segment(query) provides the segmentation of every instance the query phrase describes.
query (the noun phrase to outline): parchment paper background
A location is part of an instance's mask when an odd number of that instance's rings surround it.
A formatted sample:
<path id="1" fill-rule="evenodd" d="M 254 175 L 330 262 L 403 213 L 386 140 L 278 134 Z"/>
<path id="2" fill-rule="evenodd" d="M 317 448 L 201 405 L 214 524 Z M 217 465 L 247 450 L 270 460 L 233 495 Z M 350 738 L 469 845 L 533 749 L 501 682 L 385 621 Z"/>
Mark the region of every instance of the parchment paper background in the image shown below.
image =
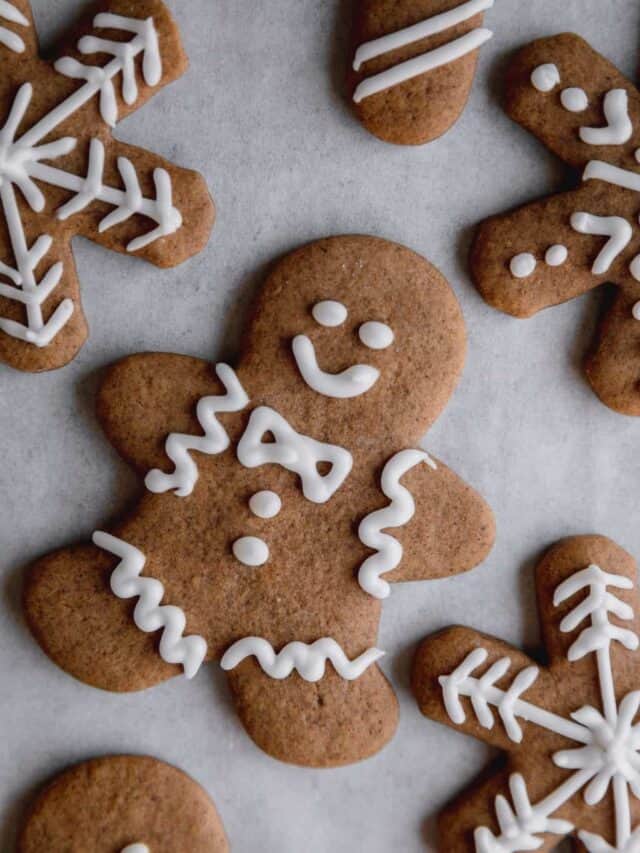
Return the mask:
<path id="1" fill-rule="evenodd" d="M 118 127 L 117 135 L 205 173 L 219 208 L 219 220 L 206 252 L 176 270 L 163 272 L 78 240 L 74 246 L 92 335 L 74 364 L 49 375 L 23 375 L 0 366 L 0 832 L 2 853 L 10 851 L 15 823 L 35 787 L 70 763 L 107 752 L 146 752 L 177 764 L 198 779 L 215 798 L 236 853 L 379 853 L 435 850 L 433 817 L 440 807 L 484 766 L 491 756 L 483 746 L 421 717 L 408 691 L 409 662 L 422 636 L 452 622 L 467 623 L 529 648 L 538 643 L 530 568 L 542 549 L 561 536 L 585 532 L 605 532 L 640 558 L 640 421 L 614 414 L 597 401 L 581 375 L 580 363 L 597 315 L 599 297 L 590 295 L 526 321 L 510 319 L 484 305 L 466 274 L 466 254 L 473 225 L 485 216 L 559 188 L 571 178 L 557 161 L 502 113 L 500 101 L 505 60 L 513 49 L 535 37 L 575 29 L 634 79 L 640 42 L 640 6 L 633 0 L 498 0 L 486 20 L 497 35 L 483 51 L 471 101 L 462 119 L 444 139 L 420 149 L 396 148 L 372 139 L 351 116 L 342 91 L 350 3 L 328 0 L 168 0 L 181 26 L 192 66 L 187 75 Z M 396 587 L 385 605 L 379 644 L 389 652 L 382 665 L 401 696 L 401 720 L 396 739 L 378 756 L 356 767 L 325 771 L 295 769 L 268 758 L 246 737 L 231 708 L 222 674 L 212 664 L 192 682 L 179 678 L 140 695 L 112 695 L 79 684 L 48 661 L 24 626 L 19 605 L 23 566 L 44 551 L 87 537 L 135 497 L 140 485 L 104 440 L 94 416 L 94 395 L 102 368 L 127 353 L 148 349 L 181 352 L 212 359 L 231 358 L 246 306 L 270 261 L 305 241 L 342 232 L 372 233 L 402 242 L 431 259 L 450 280 L 462 304 L 469 332 L 468 364 L 457 393 L 424 444 L 486 495 L 497 516 L 498 542 L 487 562 L 470 574 L 451 580 Z M 84 4 L 79 0 L 33 0 L 44 46 L 52 42 Z"/>

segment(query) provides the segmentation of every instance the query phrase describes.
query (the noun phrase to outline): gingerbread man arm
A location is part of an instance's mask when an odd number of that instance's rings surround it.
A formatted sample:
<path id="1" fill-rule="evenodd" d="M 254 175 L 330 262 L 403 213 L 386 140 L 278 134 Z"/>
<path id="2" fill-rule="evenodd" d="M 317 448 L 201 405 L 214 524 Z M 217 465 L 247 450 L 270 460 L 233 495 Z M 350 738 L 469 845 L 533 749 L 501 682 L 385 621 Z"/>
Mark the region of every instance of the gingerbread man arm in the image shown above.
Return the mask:
<path id="1" fill-rule="evenodd" d="M 383 577 L 390 582 L 425 580 L 451 576 L 471 569 L 484 559 L 492 547 L 495 536 L 495 522 L 492 511 L 479 494 L 439 460 L 433 460 L 436 466 L 420 465 L 409 471 L 402 481 L 414 499 L 416 507 L 415 515 L 405 526 L 389 532 L 403 547 L 402 560 L 397 568 Z"/>
<path id="2" fill-rule="evenodd" d="M 196 403 L 203 397 L 224 393 L 224 389 L 210 362 L 182 355 L 155 353 L 144 353 L 127 357 L 110 367 L 100 388 L 97 405 L 98 416 L 108 437 L 120 455 L 142 475 L 154 468 L 171 468 L 165 449 L 166 437 L 172 433 L 201 434 L 202 430 L 196 415 Z"/>

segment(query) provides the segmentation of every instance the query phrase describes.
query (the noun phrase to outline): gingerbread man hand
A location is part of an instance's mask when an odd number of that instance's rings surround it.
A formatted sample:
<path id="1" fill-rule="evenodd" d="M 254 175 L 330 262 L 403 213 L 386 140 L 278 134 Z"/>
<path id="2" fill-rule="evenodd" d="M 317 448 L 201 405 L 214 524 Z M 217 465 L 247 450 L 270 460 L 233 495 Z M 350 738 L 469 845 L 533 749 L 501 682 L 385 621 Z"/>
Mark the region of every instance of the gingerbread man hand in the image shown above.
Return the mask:
<path id="1" fill-rule="evenodd" d="M 134 254 L 162 267 L 174 266 L 201 249 L 209 237 L 215 210 L 202 176 L 178 167 L 145 150 L 113 140 L 112 131 L 117 122 L 145 104 L 154 93 L 180 76 L 187 66 L 175 23 L 161 0 L 112 0 L 102 4 L 59 50 L 53 64 L 40 59 L 29 0 L 1 0 L 0 5 L 0 60 L 3 72 L 0 82 L 0 237 L 0 360 L 20 369 L 37 372 L 62 366 L 73 358 L 88 336 L 70 244 L 72 238 L 79 234 L 116 251 Z"/>
<path id="2" fill-rule="evenodd" d="M 457 303 L 445 279 L 423 258 L 398 245 L 368 236 L 322 239 L 291 254 L 274 268 L 258 298 L 237 368 L 211 365 L 185 356 L 145 354 L 114 365 L 100 393 L 99 414 L 110 440 L 144 477 L 148 492 L 133 513 L 110 534 L 96 533 L 93 546 L 64 550 L 41 560 L 30 573 L 24 601 L 29 622 L 44 650 L 62 667 L 88 683 L 114 690 L 140 690 L 184 670 L 192 676 L 204 659 L 219 659 L 227 671 L 240 716 L 251 737 L 271 755 L 301 764 L 322 765 L 348 763 L 377 751 L 393 734 L 397 712 L 394 694 L 374 662 L 381 656 L 376 644 L 381 602 L 393 582 L 443 577 L 469 569 L 484 558 L 493 541 L 493 517 L 482 499 L 443 464 L 416 446 L 447 402 L 463 365 L 466 333 Z"/>
<path id="3" fill-rule="evenodd" d="M 539 138 L 552 151 L 583 175 L 580 187 L 486 221 L 479 229 L 470 261 L 476 283 L 486 302 L 516 317 L 528 317 L 542 309 L 568 300 L 606 282 L 617 285 L 616 297 L 607 308 L 596 343 L 586 362 L 586 373 L 593 388 L 605 404 L 625 414 L 640 416 L 640 322 L 640 243 L 638 225 L 637 195 L 640 188 L 640 93 L 629 80 L 578 36 L 566 34 L 531 43 L 514 60 L 507 77 L 507 110 L 514 119 Z"/>
<path id="4" fill-rule="evenodd" d="M 640 703 L 638 688 L 640 608 L 637 565 L 631 556 L 608 538 L 593 535 L 568 538 L 550 549 L 539 564 L 536 577 L 542 632 L 549 660 L 544 667 L 499 640 L 465 628 L 452 628 L 424 642 L 416 657 L 413 676 L 414 693 L 424 714 L 491 744 L 507 754 L 506 767 L 487 776 L 445 810 L 440 819 L 441 849 L 451 853 L 497 853 L 555 849 L 562 837 L 570 835 L 587 853 L 633 853 L 640 838 L 640 772 L 637 717 Z"/>

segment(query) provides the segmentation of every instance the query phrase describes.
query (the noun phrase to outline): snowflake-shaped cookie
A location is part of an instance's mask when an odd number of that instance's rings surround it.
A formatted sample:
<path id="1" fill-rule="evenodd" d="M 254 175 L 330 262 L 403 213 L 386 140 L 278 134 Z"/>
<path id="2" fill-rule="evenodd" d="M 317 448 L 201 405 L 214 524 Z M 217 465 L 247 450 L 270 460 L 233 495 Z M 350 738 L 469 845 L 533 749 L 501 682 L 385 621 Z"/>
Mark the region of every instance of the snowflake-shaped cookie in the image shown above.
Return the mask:
<path id="1" fill-rule="evenodd" d="M 606 309 L 596 343 L 586 362 L 586 373 L 594 390 L 605 404 L 625 414 L 640 416 L 640 230 L 638 226 L 638 193 L 640 189 L 640 93 L 630 81 L 578 36 L 566 34 L 533 42 L 518 54 L 508 71 L 506 109 L 510 115 L 583 176 L 580 187 L 486 221 L 479 229 L 471 257 L 471 267 L 477 285 L 486 302 L 516 317 L 529 317 L 545 307 L 564 302 L 606 282 L 617 285 L 616 295 Z"/>
<path id="2" fill-rule="evenodd" d="M 29 0 L 1 0 L 0 15 L 0 203 L 0 359 L 23 370 L 42 370 L 61 366 L 73 358 L 87 336 L 70 245 L 72 237 L 81 234 L 112 249 L 138 255 L 160 266 L 173 266 L 203 248 L 213 221 L 213 206 L 203 179 L 196 173 L 181 169 L 142 149 L 116 142 L 110 133 L 117 121 L 142 106 L 152 94 L 184 72 L 186 62 L 175 25 L 161 0 L 114 0 L 104 4 L 74 35 L 52 64 L 40 60 Z"/>
<path id="3" fill-rule="evenodd" d="M 542 668 L 520 652 L 495 639 L 464 628 L 453 628 L 425 641 L 415 660 L 413 680 L 416 697 L 424 714 L 454 726 L 508 752 L 507 765 L 458 799 L 441 817 L 442 850 L 449 852 L 514 853 L 521 851 L 554 849 L 562 836 L 572 835 L 588 853 L 636 853 L 640 848 L 640 657 L 639 644 L 640 622 L 637 567 L 632 557 L 611 541 L 601 536 L 578 536 L 560 542 L 547 553 L 537 568 L 537 586 L 543 634 L 550 662 Z"/>

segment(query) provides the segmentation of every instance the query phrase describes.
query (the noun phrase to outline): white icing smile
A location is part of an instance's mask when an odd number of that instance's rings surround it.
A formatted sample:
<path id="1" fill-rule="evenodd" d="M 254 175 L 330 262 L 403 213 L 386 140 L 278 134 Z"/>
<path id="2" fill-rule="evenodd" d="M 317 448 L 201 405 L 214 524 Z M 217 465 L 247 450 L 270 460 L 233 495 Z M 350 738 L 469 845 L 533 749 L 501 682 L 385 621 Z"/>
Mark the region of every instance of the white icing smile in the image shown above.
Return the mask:
<path id="1" fill-rule="evenodd" d="M 357 397 L 371 390 L 380 377 L 380 370 L 371 366 L 362 364 L 354 365 L 337 374 L 328 373 L 322 370 L 318 364 L 313 342 L 305 335 L 297 335 L 292 342 L 292 350 L 298 368 L 302 377 L 308 386 L 318 393 L 331 397 L 345 399 Z"/>

